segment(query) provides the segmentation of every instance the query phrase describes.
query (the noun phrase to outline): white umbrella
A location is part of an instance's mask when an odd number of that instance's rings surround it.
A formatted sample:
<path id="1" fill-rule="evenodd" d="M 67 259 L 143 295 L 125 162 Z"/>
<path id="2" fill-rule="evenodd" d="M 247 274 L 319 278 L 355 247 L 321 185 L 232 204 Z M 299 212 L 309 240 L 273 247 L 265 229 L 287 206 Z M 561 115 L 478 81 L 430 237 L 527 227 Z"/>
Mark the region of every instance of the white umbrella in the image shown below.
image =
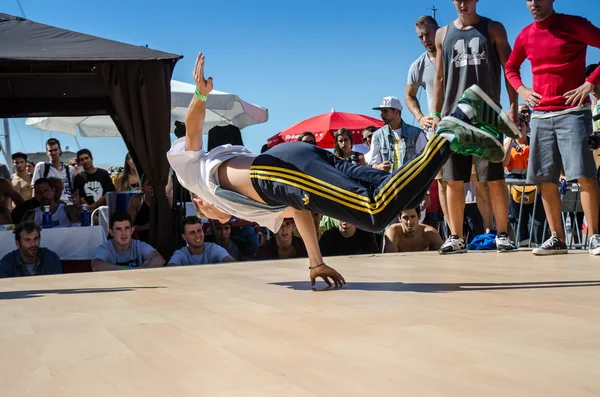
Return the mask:
<path id="1" fill-rule="evenodd" d="M 231 123 L 241 129 L 253 125 L 266 122 L 268 118 L 268 109 L 263 107 L 251 104 L 243 100 L 238 95 L 214 90 L 208 96 L 206 107 L 206 115 L 203 132 L 207 133 L 212 127 Z M 109 116 L 84 116 L 82 117 L 34 117 L 26 119 L 25 124 L 31 125 L 40 130 L 65 133 L 70 135 L 77 136 L 77 128 L 82 137 L 119 137 L 120 133 L 112 120 Z M 171 129 L 176 120 L 184 122 L 188 106 L 194 94 L 195 85 L 173 80 L 171 80 Z"/>

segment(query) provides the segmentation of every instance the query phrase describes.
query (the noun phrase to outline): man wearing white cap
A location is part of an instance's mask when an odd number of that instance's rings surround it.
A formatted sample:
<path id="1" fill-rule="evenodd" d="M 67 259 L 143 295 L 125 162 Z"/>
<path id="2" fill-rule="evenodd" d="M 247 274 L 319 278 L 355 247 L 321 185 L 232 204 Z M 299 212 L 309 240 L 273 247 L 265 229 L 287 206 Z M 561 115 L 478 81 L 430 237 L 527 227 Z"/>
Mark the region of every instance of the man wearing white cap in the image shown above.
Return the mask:
<path id="1" fill-rule="evenodd" d="M 386 124 L 373 134 L 371 147 L 369 153 L 365 157 L 370 159 L 368 165 L 381 170 L 392 172 L 400 168 L 409 161 L 417 154 L 421 153 L 427 142 L 426 137 L 422 129 L 405 123 L 401 118 L 402 105 L 397 97 L 389 96 L 382 99 L 379 107 L 372 109 L 381 111 L 381 118 Z"/>

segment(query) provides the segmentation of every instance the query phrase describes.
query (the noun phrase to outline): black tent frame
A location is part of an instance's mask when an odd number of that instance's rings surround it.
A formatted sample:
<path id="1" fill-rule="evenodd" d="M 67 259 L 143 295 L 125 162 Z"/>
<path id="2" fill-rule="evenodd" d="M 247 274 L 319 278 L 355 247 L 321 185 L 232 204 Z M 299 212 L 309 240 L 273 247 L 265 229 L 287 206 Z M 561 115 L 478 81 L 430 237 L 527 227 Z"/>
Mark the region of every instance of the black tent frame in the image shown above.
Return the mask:
<path id="1" fill-rule="evenodd" d="M 165 155 L 170 146 L 170 115 L 171 101 L 170 82 L 175 65 L 182 56 L 163 52 L 66 30 L 6 14 L 0 14 L 0 118 L 102 115 L 111 115 L 137 167 L 145 173 L 153 183 L 155 195 L 150 211 L 150 242 L 166 259 L 172 254 L 174 241 L 172 228 L 157 225 L 172 225 L 172 213 L 168 205 L 165 189 L 168 179 L 169 164 Z"/>

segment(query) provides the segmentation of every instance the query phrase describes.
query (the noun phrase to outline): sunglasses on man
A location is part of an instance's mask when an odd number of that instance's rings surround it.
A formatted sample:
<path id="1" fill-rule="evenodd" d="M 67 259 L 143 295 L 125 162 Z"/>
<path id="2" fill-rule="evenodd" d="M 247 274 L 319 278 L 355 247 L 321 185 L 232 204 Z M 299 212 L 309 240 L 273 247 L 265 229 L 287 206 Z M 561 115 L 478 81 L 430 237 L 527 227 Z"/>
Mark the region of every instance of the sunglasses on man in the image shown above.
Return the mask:
<path id="1" fill-rule="evenodd" d="M 372 134 L 369 135 L 365 136 L 367 137 L 363 137 L 363 143 L 365 143 L 368 141 L 366 140 L 372 139 Z"/>

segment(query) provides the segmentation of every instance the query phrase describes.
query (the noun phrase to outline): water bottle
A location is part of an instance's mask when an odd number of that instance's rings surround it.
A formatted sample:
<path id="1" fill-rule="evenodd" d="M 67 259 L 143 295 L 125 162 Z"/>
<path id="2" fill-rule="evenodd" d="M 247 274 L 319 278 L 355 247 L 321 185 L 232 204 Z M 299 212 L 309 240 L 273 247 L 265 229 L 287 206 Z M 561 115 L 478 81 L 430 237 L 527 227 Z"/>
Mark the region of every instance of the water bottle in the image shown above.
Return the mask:
<path id="1" fill-rule="evenodd" d="M 566 194 L 567 190 L 567 181 L 563 179 L 560 186 L 560 193 L 563 197 Z"/>
<path id="2" fill-rule="evenodd" d="M 87 204 L 82 204 L 81 219 L 81 226 L 90 226 L 90 214 L 88 210 Z"/>
<path id="3" fill-rule="evenodd" d="M 568 214 L 566 215 L 565 226 L 565 242 L 570 241 L 572 241 L 573 230 L 572 227 L 573 226 L 571 220 L 570 214 Z"/>
<path id="4" fill-rule="evenodd" d="M 42 228 L 52 228 L 52 216 L 50 212 L 50 207 L 49 205 L 45 205 L 42 220 Z"/>

